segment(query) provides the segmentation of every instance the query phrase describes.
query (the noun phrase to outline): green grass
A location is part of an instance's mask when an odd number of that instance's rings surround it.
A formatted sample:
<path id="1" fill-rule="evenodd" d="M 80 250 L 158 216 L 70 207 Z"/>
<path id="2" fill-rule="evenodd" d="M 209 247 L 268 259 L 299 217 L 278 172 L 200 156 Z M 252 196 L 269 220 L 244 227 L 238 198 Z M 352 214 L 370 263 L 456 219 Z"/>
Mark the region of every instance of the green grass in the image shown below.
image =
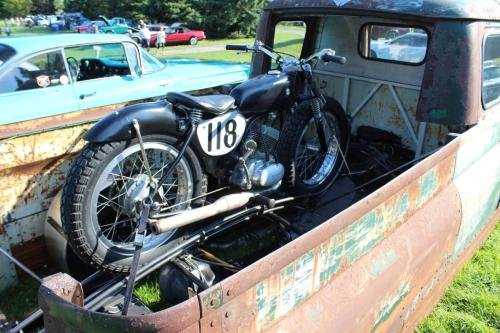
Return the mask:
<path id="1" fill-rule="evenodd" d="M 204 61 L 220 61 L 240 63 L 240 62 L 249 63 L 251 62 L 251 53 L 242 54 L 238 54 L 234 51 L 218 51 L 198 53 L 181 54 L 177 55 L 173 54 L 166 54 L 162 55 L 161 52 L 151 49 L 151 53 L 158 58 L 167 59 L 196 59 Z"/>
<path id="2" fill-rule="evenodd" d="M 39 286 L 38 282 L 28 277 L 16 285 L 0 293 L 0 311 L 4 313 L 9 322 L 20 321 L 24 319 L 32 313 L 38 308 L 37 301 L 37 293 Z"/>
<path id="3" fill-rule="evenodd" d="M 201 41 L 195 45 L 177 45 L 167 46 L 165 50 L 171 51 L 189 49 L 195 50 L 199 48 L 207 47 L 224 45 L 229 44 L 254 44 L 254 38 L 238 38 L 230 39 L 226 38 L 224 39 L 208 39 Z"/>
<path id="4" fill-rule="evenodd" d="M 162 299 L 160 295 L 160 291 L 157 274 L 154 274 L 143 281 L 138 283 L 134 291 L 134 295 L 138 298 L 147 306 L 153 311 L 159 311 L 164 309 L 168 307 L 168 304 Z"/>
<path id="5" fill-rule="evenodd" d="M 35 35 L 51 33 L 50 29 L 49 27 L 33 26 L 33 28 L 29 28 L 24 26 L 20 26 L 18 27 L 15 25 L 11 25 L 11 36 L 28 35 Z M 0 21 L 0 26 L 2 30 L 2 35 L 0 35 L 2 37 L 6 37 L 5 28 L 5 22 L 2 18 Z"/>
<path id="6" fill-rule="evenodd" d="M 305 34 L 306 28 L 305 26 L 299 26 L 290 24 L 280 23 L 277 25 L 277 29 L 290 30 L 295 30 L 297 31 L 304 32 Z"/>
<path id="7" fill-rule="evenodd" d="M 486 333 L 500 332 L 500 224 L 498 224 L 488 240 L 456 277 L 435 309 L 417 329 L 417 333 L 455 333 L 462 332 L 469 333 L 482 332 Z"/>
<path id="8" fill-rule="evenodd" d="M 252 55 L 248 53 L 239 54 L 234 51 L 226 51 L 196 52 L 185 54 L 162 54 L 162 52 L 152 48 L 150 52 L 157 57 L 161 58 L 172 59 L 180 58 L 185 59 L 198 59 L 208 61 L 216 61 L 243 62 L 250 63 Z M 297 35 L 284 32 L 276 32 L 275 49 L 278 51 L 288 53 L 295 56 L 299 56 L 301 51 L 303 41 L 303 37 Z M 243 39 L 221 39 L 201 41 L 197 46 L 188 46 L 184 45 L 180 46 L 170 46 L 165 49 L 169 51 L 191 49 L 195 52 L 197 48 L 203 47 L 218 46 L 224 46 L 228 44 L 237 44 L 252 45 L 255 39 L 249 38 Z"/>

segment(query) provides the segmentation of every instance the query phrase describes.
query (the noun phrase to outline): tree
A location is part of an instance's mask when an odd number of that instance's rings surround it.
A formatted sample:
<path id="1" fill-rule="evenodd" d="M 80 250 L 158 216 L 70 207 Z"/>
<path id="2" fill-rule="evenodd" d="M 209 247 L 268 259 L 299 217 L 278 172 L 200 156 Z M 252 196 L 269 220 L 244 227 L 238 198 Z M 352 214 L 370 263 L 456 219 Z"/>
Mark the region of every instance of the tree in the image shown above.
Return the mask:
<path id="1" fill-rule="evenodd" d="M 146 14 L 153 20 L 170 24 L 176 22 L 181 22 L 193 28 L 199 28 L 203 18 L 192 0 L 164 1 L 166 0 L 149 0 L 148 2 Z"/>
<path id="2" fill-rule="evenodd" d="M 109 7 L 109 16 L 113 17 L 118 16 L 138 21 L 138 20 L 146 18 L 147 0 L 129 0 L 125 1 L 121 0 L 108 0 Z"/>
<path id="3" fill-rule="evenodd" d="M 108 15 L 108 1 L 98 0 L 66 0 L 64 8 L 65 12 L 82 12 L 84 16 L 85 16 L 91 19 L 97 19 L 99 15 Z"/>
<path id="4" fill-rule="evenodd" d="M 45 14 L 50 14 L 54 13 L 54 1 L 52 0 L 32 0 L 32 2 L 31 13 L 36 14 L 44 13 Z"/>
<path id="5" fill-rule="evenodd" d="M 249 37 L 254 36 L 259 16 L 259 10 L 269 1 L 265 0 L 234 0 L 229 4 L 224 0 L 193 0 L 197 2 L 204 14 L 203 24 L 209 37 Z"/>
<path id="6" fill-rule="evenodd" d="M 63 11 L 64 7 L 64 0 L 53 0 L 53 5 L 55 13 L 59 13 Z"/>
<path id="7" fill-rule="evenodd" d="M 30 13 L 30 12 L 32 5 L 32 1 L 30 0 L 3 0 L 3 5 L 2 5 L 4 13 L 9 16 L 24 16 Z"/>

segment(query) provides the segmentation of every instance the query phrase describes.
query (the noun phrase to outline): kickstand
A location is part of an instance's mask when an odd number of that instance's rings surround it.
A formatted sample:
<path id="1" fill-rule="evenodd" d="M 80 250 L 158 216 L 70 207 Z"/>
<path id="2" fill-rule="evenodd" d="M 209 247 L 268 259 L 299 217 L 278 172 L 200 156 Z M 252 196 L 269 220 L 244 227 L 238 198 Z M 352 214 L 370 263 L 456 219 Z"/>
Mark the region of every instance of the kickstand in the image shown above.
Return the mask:
<path id="1" fill-rule="evenodd" d="M 150 197 L 146 197 L 142 202 L 141 207 L 141 212 L 139 216 L 139 223 L 134 240 L 134 244 L 135 248 L 132 262 L 129 273 L 123 306 L 121 314 L 126 317 L 129 307 L 133 294 L 138 267 L 140 257 L 142 249 L 144 245 L 144 240 L 152 201 Z"/>

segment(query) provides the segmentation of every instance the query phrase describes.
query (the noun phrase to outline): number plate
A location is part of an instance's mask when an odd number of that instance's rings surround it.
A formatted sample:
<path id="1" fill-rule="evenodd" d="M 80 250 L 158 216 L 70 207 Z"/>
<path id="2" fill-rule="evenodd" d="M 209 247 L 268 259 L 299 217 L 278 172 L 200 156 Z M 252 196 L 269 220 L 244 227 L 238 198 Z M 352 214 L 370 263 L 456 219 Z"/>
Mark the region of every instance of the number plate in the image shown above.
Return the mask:
<path id="1" fill-rule="evenodd" d="M 200 144 L 205 153 L 211 156 L 219 156 L 224 155 L 232 151 L 241 141 L 245 132 L 246 124 L 246 119 L 238 111 L 234 111 L 202 122 L 198 125 L 197 134 Z"/>

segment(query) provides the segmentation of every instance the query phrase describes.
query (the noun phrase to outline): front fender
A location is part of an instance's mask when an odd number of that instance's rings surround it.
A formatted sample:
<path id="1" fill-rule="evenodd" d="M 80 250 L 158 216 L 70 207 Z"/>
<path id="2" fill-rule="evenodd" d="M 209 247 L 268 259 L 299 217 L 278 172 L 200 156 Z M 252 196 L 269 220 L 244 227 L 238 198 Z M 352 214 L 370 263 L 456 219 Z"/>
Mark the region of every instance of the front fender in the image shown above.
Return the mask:
<path id="1" fill-rule="evenodd" d="M 167 134 L 178 137 L 185 132 L 179 130 L 177 115 L 173 109 L 172 104 L 165 100 L 154 102 L 137 104 L 125 107 L 110 114 L 98 122 L 88 131 L 84 137 L 85 140 L 91 142 L 108 142 L 128 140 L 133 139 L 136 135 L 131 122 L 136 119 L 140 125 L 141 135 L 158 134 Z"/>

